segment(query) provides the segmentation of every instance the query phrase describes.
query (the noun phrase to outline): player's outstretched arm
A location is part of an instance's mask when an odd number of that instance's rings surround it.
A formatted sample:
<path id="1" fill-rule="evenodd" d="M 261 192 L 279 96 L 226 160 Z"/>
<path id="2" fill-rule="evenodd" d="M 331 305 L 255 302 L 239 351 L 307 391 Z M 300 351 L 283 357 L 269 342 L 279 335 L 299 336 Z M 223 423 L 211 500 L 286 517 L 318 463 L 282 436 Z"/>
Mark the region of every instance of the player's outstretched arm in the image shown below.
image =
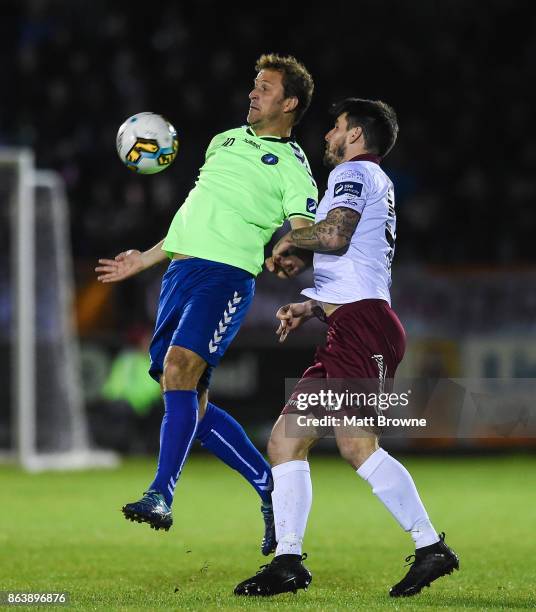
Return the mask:
<path id="1" fill-rule="evenodd" d="M 287 304 L 277 310 L 276 317 L 279 321 L 279 326 L 275 333 L 279 336 L 279 342 L 284 342 L 289 333 L 294 330 L 313 317 L 317 317 L 324 321 L 326 320 L 324 311 L 317 301 L 313 300 L 308 300 L 304 302 Z"/>
<path id="2" fill-rule="evenodd" d="M 99 273 L 98 280 L 104 283 L 119 282 L 135 275 L 167 259 L 166 253 L 162 249 L 164 239 L 149 250 L 142 252 L 138 250 L 130 250 L 119 254 L 113 259 L 99 259 L 99 265 L 94 270 Z"/>

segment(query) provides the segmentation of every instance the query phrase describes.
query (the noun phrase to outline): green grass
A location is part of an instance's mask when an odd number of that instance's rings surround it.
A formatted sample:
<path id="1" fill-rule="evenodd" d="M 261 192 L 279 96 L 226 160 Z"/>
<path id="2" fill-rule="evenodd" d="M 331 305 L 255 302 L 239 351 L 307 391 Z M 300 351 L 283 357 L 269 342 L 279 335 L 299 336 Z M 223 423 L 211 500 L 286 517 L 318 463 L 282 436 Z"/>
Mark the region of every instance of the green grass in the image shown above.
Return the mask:
<path id="1" fill-rule="evenodd" d="M 119 510 L 122 504 L 137 498 L 151 478 L 154 461 L 130 460 L 118 470 L 29 475 L 12 468 L 0 467 L 0 590 L 33 591 L 70 591 L 71 607 L 83 609 L 130 610 L 140 609 L 227 610 L 420 610 L 454 609 L 507 610 L 536 607 L 536 457 L 451 458 L 410 458 L 403 462 L 412 473 L 435 526 L 447 532 L 447 541 L 461 557 L 461 571 L 441 579 L 419 596 L 406 600 L 390 600 L 387 589 L 404 574 L 404 557 L 412 552 L 411 542 L 361 480 L 341 460 L 318 457 L 311 459 L 314 497 L 305 545 L 314 579 L 308 592 L 260 600 L 236 599 L 231 593 L 236 583 L 252 574 L 265 559 L 257 552 L 262 528 L 257 498 L 238 475 L 211 458 L 193 456 L 187 465 L 174 502 L 174 527 L 166 534 L 124 520 Z"/>

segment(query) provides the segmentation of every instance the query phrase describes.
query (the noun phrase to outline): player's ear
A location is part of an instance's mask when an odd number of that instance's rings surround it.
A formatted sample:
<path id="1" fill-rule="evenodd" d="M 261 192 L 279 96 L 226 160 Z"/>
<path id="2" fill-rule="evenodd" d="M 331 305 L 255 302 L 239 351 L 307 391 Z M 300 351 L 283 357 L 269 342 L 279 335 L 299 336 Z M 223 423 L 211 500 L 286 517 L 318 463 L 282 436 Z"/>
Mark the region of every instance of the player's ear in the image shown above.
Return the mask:
<path id="1" fill-rule="evenodd" d="M 283 107 L 284 112 L 291 112 L 295 111 L 298 105 L 298 97 L 294 96 L 285 99 Z"/>
<path id="2" fill-rule="evenodd" d="M 358 126 L 357 126 L 350 129 L 348 137 L 349 137 L 349 143 L 352 144 L 358 141 L 362 136 L 363 132 L 362 127 Z"/>

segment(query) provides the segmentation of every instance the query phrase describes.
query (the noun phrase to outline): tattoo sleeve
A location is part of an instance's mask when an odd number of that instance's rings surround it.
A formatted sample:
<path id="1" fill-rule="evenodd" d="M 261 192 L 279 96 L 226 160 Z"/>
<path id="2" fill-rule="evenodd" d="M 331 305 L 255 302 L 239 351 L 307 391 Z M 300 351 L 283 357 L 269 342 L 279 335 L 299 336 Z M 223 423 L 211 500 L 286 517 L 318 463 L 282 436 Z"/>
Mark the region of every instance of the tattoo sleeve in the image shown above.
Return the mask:
<path id="1" fill-rule="evenodd" d="M 360 213 L 345 207 L 339 207 L 330 211 L 325 219 L 314 225 L 298 229 L 291 231 L 290 236 L 295 246 L 299 248 L 319 252 L 327 252 L 338 251 L 347 247 L 349 243 L 361 216 Z"/>

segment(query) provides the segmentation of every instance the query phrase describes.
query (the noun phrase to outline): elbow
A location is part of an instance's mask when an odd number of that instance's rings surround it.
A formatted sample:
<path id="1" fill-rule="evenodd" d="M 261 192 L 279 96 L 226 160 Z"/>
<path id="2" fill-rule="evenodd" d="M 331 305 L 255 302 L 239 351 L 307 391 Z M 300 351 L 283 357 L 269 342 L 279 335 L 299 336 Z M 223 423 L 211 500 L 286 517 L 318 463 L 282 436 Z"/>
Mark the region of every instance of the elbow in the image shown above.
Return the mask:
<path id="1" fill-rule="evenodd" d="M 328 244 L 326 246 L 326 252 L 341 252 L 341 254 L 347 251 L 350 243 L 350 238 L 345 236 L 339 236 L 341 235 L 332 237 Z"/>

